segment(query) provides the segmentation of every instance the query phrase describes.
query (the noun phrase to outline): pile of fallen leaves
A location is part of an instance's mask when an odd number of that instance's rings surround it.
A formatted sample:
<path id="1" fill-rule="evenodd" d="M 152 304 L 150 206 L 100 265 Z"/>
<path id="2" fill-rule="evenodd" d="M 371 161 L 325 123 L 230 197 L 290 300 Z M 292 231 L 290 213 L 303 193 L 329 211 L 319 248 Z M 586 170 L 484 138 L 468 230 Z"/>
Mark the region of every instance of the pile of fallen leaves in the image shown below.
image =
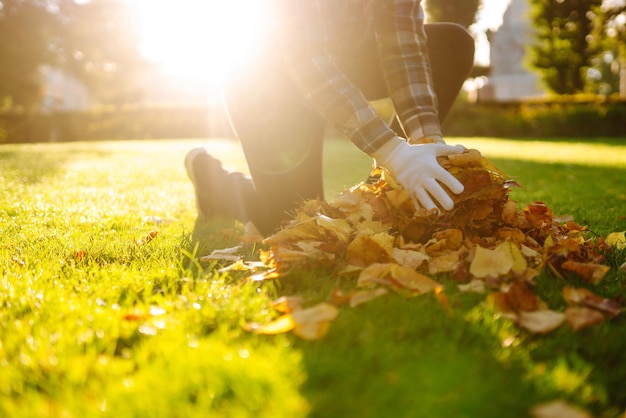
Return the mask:
<path id="1" fill-rule="evenodd" d="M 304 309 L 299 298 L 284 298 L 275 304 L 283 315 L 269 324 L 251 324 L 250 330 L 260 333 L 273 333 L 293 330 L 302 337 L 312 339 L 321 337 L 338 312 L 336 305 L 357 306 L 392 291 L 411 296 L 432 292 L 450 310 L 442 285 L 432 278 L 445 273 L 457 281 L 460 291 L 488 292 L 488 301 L 502 314 L 532 332 L 547 333 L 567 321 L 575 331 L 620 314 L 620 303 L 596 295 L 586 288 L 564 287 L 563 296 L 569 307 L 563 312 L 552 311 L 534 291 L 534 278 L 544 269 L 550 269 L 557 277 L 565 279 L 574 273 L 592 285 L 597 285 L 611 268 L 605 264 L 607 254 L 617 245 L 624 245 L 624 233 L 611 234 L 606 238 L 589 239 L 586 228 L 572 221 L 559 220 L 543 202 L 534 202 L 521 210 L 509 196 L 510 189 L 519 185 L 511 181 L 476 150 L 468 150 L 462 154 L 440 158 L 439 162 L 464 185 L 464 192 L 453 197 L 455 204 L 453 211 L 441 212 L 417 209 L 406 191 L 384 170 L 375 170 L 379 180 L 371 184 L 363 183 L 345 191 L 332 201 L 307 201 L 296 213 L 292 221 L 278 232 L 263 241 L 270 249 L 261 252 L 261 260 L 266 270 L 254 276 L 258 280 L 277 278 L 287 274 L 293 266 L 327 267 L 354 286 L 348 290 L 336 289 L 330 297 L 331 302 Z"/>

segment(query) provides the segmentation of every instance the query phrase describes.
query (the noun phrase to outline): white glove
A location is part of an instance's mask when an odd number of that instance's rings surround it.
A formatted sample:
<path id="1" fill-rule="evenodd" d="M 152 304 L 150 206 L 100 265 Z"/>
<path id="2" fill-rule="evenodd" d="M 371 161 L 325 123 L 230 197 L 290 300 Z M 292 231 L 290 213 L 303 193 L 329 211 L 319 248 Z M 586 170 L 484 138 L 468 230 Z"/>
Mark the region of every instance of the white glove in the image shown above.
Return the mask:
<path id="1" fill-rule="evenodd" d="M 464 186 L 437 162 L 437 157 L 446 155 L 463 153 L 465 149 L 462 145 L 453 146 L 442 143 L 433 143 L 410 145 L 400 137 L 396 137 L 388 142 L 372 154 L 376 161 L 377 165 L 384 167 L 392 173 L 400 184 L 408 191 L 418 208 L 422 206 L 427 210 L 438 209 L 433 199 L 445 210 L 453 209 L 454 203 L 441 184 L 445 185 L 452 193 L 459 194 L 464 190 Z"/>

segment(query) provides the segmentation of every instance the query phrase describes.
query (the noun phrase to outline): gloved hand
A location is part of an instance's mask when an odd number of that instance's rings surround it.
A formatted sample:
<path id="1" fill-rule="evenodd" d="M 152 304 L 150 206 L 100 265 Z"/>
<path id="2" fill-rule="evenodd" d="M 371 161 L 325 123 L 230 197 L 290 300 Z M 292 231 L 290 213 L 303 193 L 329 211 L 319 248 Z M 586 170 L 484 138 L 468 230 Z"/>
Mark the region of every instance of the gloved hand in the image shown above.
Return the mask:
<path id="1" fill-rule="evenodd" d="M 446 155 L 463 153 L 465 149 L 462 145 L 453 146 L 442 143 L 431 143 L 415 145 L 409 145 L 403 138 L 396 137 L 388 142 L 372 154 L 376 161 L 377 165 L 384 167 L 392 173 L 400 184 L 406 189 L 418 207 L 422 206 L 427 210 L 437 209 L 435 201 L 445 210 L 453 209 L 454 203 L 441 184 L 447 186 L 453 193 L 458 194 L 464 190 L 464 186 L 437 162 L 437 157 Z"/>

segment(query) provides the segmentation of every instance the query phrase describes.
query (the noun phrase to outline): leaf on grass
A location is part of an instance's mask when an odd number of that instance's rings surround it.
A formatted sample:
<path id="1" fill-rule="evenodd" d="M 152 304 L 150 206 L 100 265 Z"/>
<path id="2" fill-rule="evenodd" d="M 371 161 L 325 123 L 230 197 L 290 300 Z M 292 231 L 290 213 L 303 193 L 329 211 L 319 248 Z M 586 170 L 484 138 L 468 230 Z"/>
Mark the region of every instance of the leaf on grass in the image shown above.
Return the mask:
<path id="1" fill-rule="evenodd" d="M 339 312 L 336 306 L 326 303 L 321 303 L 312 307 L 292 312 L 291 316 L 295 322 L 294 333 L 301 338 L 309 340 L 316 340 L 322 338 L 327 332 L 330 324 L 337 316 Z"/>
<path id="2" fill-rule="evenodd" d="M 427 293 L 435 290 L 440 284 L 429 277 L 414 270 L 408 267 L 397 265 L 392 265 L 390 272 L 390 279 L 403 287 L 420 294 Z"/>
<path id="3" fill-rule="evenodd" d="M 626 248 L 626 232 L 615 232 L 608 234 L 605 240 L 606 243 L 611 246 L 617 248 L 615 249 L 620 250 Z"/>
<path id="4" fill-rule="evenodd" d="M 575 288 L 567 286 L 563 288 L 562 293 L 565 301 L 570 305 L 584 305 L 612 316 L 616 316 L 620 313 L 621 308 L 618 302 L 614 300 L 598 296 L 589 290 L 584 288 Z"/>
<path id="5" fill-rule="evenodd" d="M 268 322 L 264 324 L 252 323 L 246 324 L 245 329 L 250 332 L 257 334 L 275 335 L 278 334 L 285 333 L 292 330 L 295 326 L 295 322 L 293 318 L 290 314 L 285 314 L 272 321 Z"/>
<path id="6" fill-rule="evenodd" d="M 509 274 L 511 272 L 521 272 L 526 269 L 527 263 L 519 249 L 516 245 L 509 241 L 505 241 L 497 246 L 494 250 L 487 249 L 479 246 L 476 249 L 474 257 L 470 265 L 470 272 L 474 277 L 481 278 L 486 278 L 488 277 L 495 278 Z"/>
<path id="7" fill-rule="evenodd" d="M 283 315 L 272 321 L 263 324 L 253 323 L 249 323 L 244 326 L 244 330 L 257 334 L 275 335 L 292 331 L 301 338 L 309 340 L 314 340 L 322 338 L 327 332 L 331 322 L 338 316 L 338 309 L 333 305 L 326 303 L 321 303 L 306 309 L 295 309 L 289 313 Z M 279 302 L 277 306 L 282 309 L 288 309 L 285 303 Z"/>
<path id="8" fill-rule="evenodd" d="M 249 278 L 249 280 L 259 282 L 257 281 L 272 280 L 279 278 L 283 275 L 276 269 L 269 269 L 269 270 L 252 275 Z"/>
<path id="9" fill-rule="evenodd" d="M 284 313 L 290 313 L 302 309 L 303 298 L 298 296 L 283 296 L 271 302 L 272 307 L 279 312 Z"/>
<path id="10" fill-rule="evenodd" d="M 242 245 L 220 249 L 215 249 L 208 255 L 200 257 L 199 260 L 201 263 L 205 263 L 216 260 L 219 261 L 231 261 L 235 262 L 240 260 L 243 257 L 237 253 L 242 249 Z"/>
<path id="11" fill-rule="evenodd" d="M 574 331 L 578 331 L 584 328 L 599 324 L 603 322 L 605 318 L 601 312 L 584 306 L 572 306 L 565 309 L 565 315 L 569 324 Z"/>
<path id="12" fill-rule="evenodd" d="M 516 311 L 535 311 L 539 309 L 541 303 L 539 299 L 535 294 L 529 283 L 523 279 L 518 279 L 511 283 L 506 291 L 506 295 L 509 305 Z"/>
<path id="13" fill-rule="evenodd" d="M 585 411 L 572 406 L 561 400 L 556 400 L 554 401 L 548 402 L 536 405 L 532 408 L 531 413 L 533 418 L 592 418 L 592 416 Z"/>
<path id="14" fill-rule="evenodd" d="M 156 230 L 154 230 L 145 235 L 144 237 L 135 241 L 135 244 L 139 246 L 144 245 L 148 243 L 154 239 L 158 234 L 159 232 Z"/>
<path id="15" fill-rule="evenodd" d="M 466 284 L 459 284 L 458 287 L 460 292 L 485 293 L 486 287 L 485 289 L 485 284 L 483 280 L 473 279 L 475 280 L 473 280 Z"/>
<path id="16" fill-rule="evenodd" d="M 380 287 L 375 289 L 369 290 L 362 290 L 354 292 L 349 299 L 350 307 L 355 307 L 363 304 L 375 299 L 388 293 L 388 289 Z"/>
<path id="17" fill-rule="evenodd" d="M 561 264 L 561 268 L 574 273 L 583 279 L 595 285 L 599 283 L 609 271 L 610 267 L 606 265 L 593 263 L 582 263 L 571 260 L 567 260 Z"/>
<path id="18" fill-rule="evenodd" d="M 542 311 L 524 312 L 520 313 L 517 320 L 518 325 L 534 333 L 540 333 L 545 334 L 557 328 L 562 325 L 566 318 L 565 314 L 549 310 L 540 310 Z"/>

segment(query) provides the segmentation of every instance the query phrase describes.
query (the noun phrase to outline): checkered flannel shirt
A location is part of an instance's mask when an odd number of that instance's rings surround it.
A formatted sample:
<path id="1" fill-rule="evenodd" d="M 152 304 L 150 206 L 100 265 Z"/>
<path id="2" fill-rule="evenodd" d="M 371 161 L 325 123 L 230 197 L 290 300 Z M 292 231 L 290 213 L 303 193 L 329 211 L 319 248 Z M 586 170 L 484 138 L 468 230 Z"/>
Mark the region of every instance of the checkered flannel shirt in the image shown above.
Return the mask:
<path id="1" fill-rule="evenodd" d="M 400 120 L 411 142 L 427 136 L 441 135 L 441 131 L 426 44 L 421 0 L 276 0 L 281 8 L 281 41 L 286 64 L 292 77 L 315 108 L 363 151 L 369 155 L 397 135 L 377 113 L 361 92 L 340 69 L 333 58 L 336 53 L 349 53 L 350 45 L 359 42 L 359 37 L 375 35 L 380 53 L 381 65 L 387 84 L 388 91 Z"/>

